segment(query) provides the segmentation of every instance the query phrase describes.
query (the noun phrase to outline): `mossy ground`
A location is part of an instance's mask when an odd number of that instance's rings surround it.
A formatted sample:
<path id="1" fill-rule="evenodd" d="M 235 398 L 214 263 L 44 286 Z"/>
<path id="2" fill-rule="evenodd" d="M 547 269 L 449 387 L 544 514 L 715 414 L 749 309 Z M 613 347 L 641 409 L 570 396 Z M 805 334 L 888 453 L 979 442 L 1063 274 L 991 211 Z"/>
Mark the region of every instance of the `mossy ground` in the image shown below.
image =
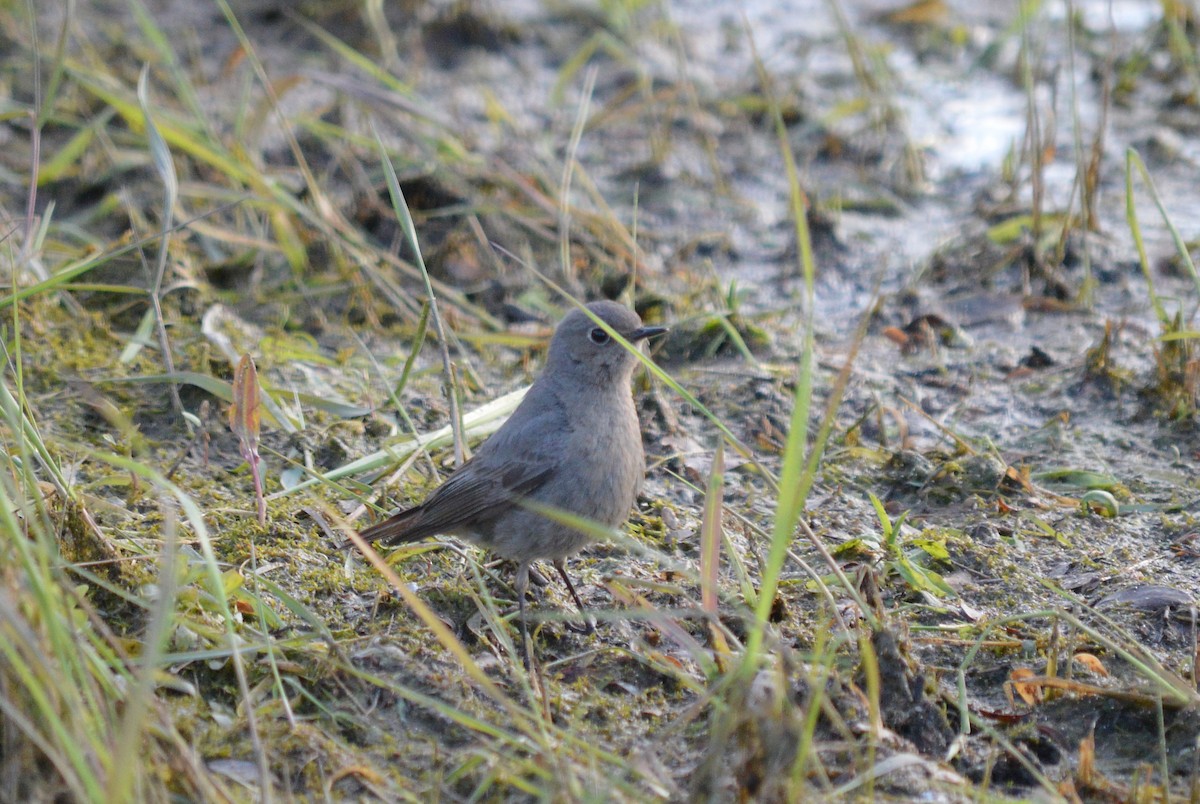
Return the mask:
<path id="1" fill-rule="evenodd" d="M 219 5 L 114 3 L 1 7 L 0 206 L 10 223 L 4 381 L 22 405 L 3 409 L 9 564 L 0 585 L 5 648 L 2 774 L 8 798 L 339 799 L 981 800 L 1052 795 L 1144 800 L 1162 790 L 1197 797 L 1196 635 L 1186 616 L 1200 582 L 1195 543 L 1197 373 L 1187 317 L 1199 290 L 1173 237 L 1146 198 L 1143 175 L 1105 150 L 1144 150 L 1164 209 L 1187 208 L 1195 180 L 1178 133 L 1196 127 L 1194 18 L 1173 8 L 1109 35 L 1086 2 L 1070 21 L 1031 6 L 1005 12 L 914 5 L 911 18 L 795 5 L 786 26 L 752 8 L 749 21 L 649 3 L 542 4 L 520 10 L 433 3 L 233 8 L 246 40 Z M 565 300 L 555 284 L 582 298 L 623 297 L 649 321 L 673 326 L 653 357 L 729 431 L 721 486 L 707 493 L 720 434 L 701 409 L 647 374 L 633 386 L 646 436 L 649 482 L 620 544 L 597 544 L 569 562 L 597 633 L 576 633 L 577 613 L 555 577 L 536 588 L 535 672 L 526 672 L 514 644 L 512 568 L 451 542 L 404 546 L 386 556 L 399 588 L 343 541 L 355 524 L 420 500 L 455 466 L 449 443 L 329 480 L 342 467 L 449 421 L 448 385 L 468 413 L 530 382 Z M 814 444 L 825 421 L 831 433 L 780 574 L 762 652 L 742 661 L 769 562 L 781 464 L 797 438 Z M 234 365 L 250 352 L 280 414 L 265 413 L 261 439 L 268 517 L 259 524 L 252 476 L 226 418 Z M 381 154 L 395 167 L 448 332 L 444 345 L 425 316 L 426 287 L 390 199 Z M 809 323 L 816 332 L 811 421 L 791 432 Z M 151 311 L 164 213 L 164 155 L 178 184 L 156 318 Z M 810 300 L 789 199 L 802 195 L 818 271 Z M 1074 110 L 1056 83 L 1069 54 L 1090 68 Z M 146 107 L 170 154 L 155 150 L 137 90 L 140 65 L 149 64 Z M 704 555 L 719 537 L 715 612 L 705 600 Z M 1103 110 L 1113 123 L 1075 133 L 1048 125 Z M 967 160 L 997 129 L 1014 131 L 1007 153 Z M 1021 670 L 1067 681 L 1022 701 Z M 1142 222 L 1129 225 L 1119 188 L 1129 175 Z M 973 113 L 941 115 L 969 98 L 987 124 L 961 137 Z M 801 187 L 787 175 L 781 146 L 801 164 Z M 1120 77 L 1120 103 L 1109 108 L 1105 78 Z M 1097 656 L 1108 677 L 1072 657 Z M 175 566 L 160 561 L 177 535 Z M 162 338 L 177 370 L 167 379 Z"/>

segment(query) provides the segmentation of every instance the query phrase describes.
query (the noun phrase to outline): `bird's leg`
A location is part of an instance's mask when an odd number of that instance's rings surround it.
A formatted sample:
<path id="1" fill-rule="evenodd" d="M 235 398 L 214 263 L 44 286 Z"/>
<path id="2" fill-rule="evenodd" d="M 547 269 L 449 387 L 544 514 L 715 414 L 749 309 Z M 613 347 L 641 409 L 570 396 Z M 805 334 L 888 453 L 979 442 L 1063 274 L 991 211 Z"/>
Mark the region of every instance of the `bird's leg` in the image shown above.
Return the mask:
<path id="1" fill-rule="evenodd" d="M 526 614 L 526 592 L 528 587 L 530 562 L 523 561 L 518 564 L 515 583 L 519 614 L 521 638 L 521 653 L 524 667 L 528 670 L 530 666 L 530 648 Z"/>
<path id="2" fill-rule="evenodd" d="M 539 588 L 544 588 L 549 584 L 549 580 L 539 572 L 537 567 L 531 563 L 529 575 L 531 584 Z"/>
<path id="3" fill-rule="evenodd" d="M 590 618 L 567 573 L 565 567 L 565 563 L 563 559 L 556 559 L 553 564 L 566 586 L 575 602 L 580 613 L 583 616 L 585 624 L 583 628 L 573 627 L 568 622 L 567 626 L 578 633 L 589 634 L 594 633 L 595 629 Z"/>

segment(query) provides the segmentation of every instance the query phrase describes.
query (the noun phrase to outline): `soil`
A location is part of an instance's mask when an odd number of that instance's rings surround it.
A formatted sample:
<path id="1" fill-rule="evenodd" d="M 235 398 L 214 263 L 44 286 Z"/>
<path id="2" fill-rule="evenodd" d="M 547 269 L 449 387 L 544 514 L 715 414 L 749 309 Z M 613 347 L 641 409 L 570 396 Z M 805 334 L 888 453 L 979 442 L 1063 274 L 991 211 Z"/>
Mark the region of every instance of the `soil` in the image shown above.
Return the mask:
<path id="1" fill-rule="evenodd" d="M 276 723 L 278 783 L 304 795 L 396 795 L 517 798 L 549 788 L 569 797 L 764 799 L 789 797 L 799 779 L 823 796 L 945 800 L 1031 795 L 1038 787 L 1089 800 L 1128 800 L 1155 784 L 1193 798 L 1198 788 L 1196 592 L 1200 587 L 1196 365 L 1190 339 L 1200 288 L 1131 153 L 1140 158 L 1185 252 L 1200 236 L 1200 112 L 1193 15 L 1178 20 L 1194 61 L 1176 52 L 1159 3 L 1121 0 L 1023 8 L 959 2 L 897 6 L 886 2 L 402 3 L 387 5 L 388 41 L 360 5 L 240 3 L 234 9 L 277 96 L 276 112 L 217 5 L 158 0 L 145 5 L 196 84 L 199 107 L 218 140 L 251 155 L 307 213 L 299 262 L 289 257 L 278 222 L 254 207 L 266 190 L 245 183 L 210 198 L 213 166 L 171 143 L 182 166 L 178 219 L 206 215 L 179 235 L 167 299 L 178 369 L 230 380 L 237 354 L 252 351 L 269 386 L 305 395 L 303 427 L 264 426 L 270 524 L 253 526 L 253 486 L 207 388 L 183 385 L 184 408 L 211 403 L 206 450 L 191 442 L 161 385 L 136 379 L 164 372 L 156 353 L 118 361 L 146 306 L 94 289 L 45 305 L 25 336 L 49 356 L 26 369 L 52 432 L 97 445 L 117 430 L 85 394 L 61 396 L 65 382 L 84 382 L 126 409 L 157 466 L 184 454 L 176 479 L 209 513 L 226 566 L 263 565 L 282 640 L 295 640 L 313 733 Z M 370 126 L 389 150 L 442 304 L 468 412 L 529 382 L 563 302 L 531 266 L 584 298 L 626 294 L 646 320 L 674 328 L 651 354 L 776 475 L 791 419 L 806 324 L 815 330 L 814 439 L 832 398 L 832 434 L 802 517 L 868 607 L 834 582 L 821 549 L 798 533 L 774 605 L 768 667 L 719 707 L 697 581 L 705 494 L 719 433 L 701 410 L 655 379 L 636 381 L 650 474 L 624 546 L 596 545 L 569 563 L 597 633 L 574 633 L 570 600 L 554 581 L 539 591 L 541 693 L 554 721 L 622 761 L 564 771 L 577 749 L 556 758 L 483 736 L 454 712 L 503 725 L 504 716 L 373 568 L 341 551 L 317 511 L 360 515 L 349 495 L 319 484 L 295 491 L 308 468 L 333 471 L 409 432 L 443 428 L 449 417 L 432 326 L 400 394 L 409 423 L 388 402 L 414 345 L 424 285 L 401 260 L 365 266 L 331 236 L 292 149 L 300 148 L 342 230 L 407 261 Z M 122 113 L 117 138 L 38 190 L 38 211 L 108 247 L 129 232 L 153 233 L 162 185 Z M 389 562 L 492 677 L 518 694 L 511 657 L 489 621 L 473 558 L 436 544 L 401 548 Z M 746 596 L 766 557 L 776 496 L 756 466 L 726 449 L 721 619 L 734 639 L 748 632 Z M 192 114 L 128 4 L 95 2 L 73 10 L 70 54 L 133 88 L 144 60 L 164 122 Z M 454 464 L 444 445 L 397 478 L 376 468 L 343 482 L 374 482 L 384 508 L 417 502 Z M 118 540 L 153 523 L 121 524 L 142 503 L 82 461 L 78 479 L 111 506 L 96 517 Z M 246 737 L 200 703 L 189 730 L 206 759 L 248 759 Z M 796 163 L 817 265 L 812 299 L 807 298 L 780 135 Z M 286 592 L 318 617 L 355 674 L 311 665 L 320 630 L 282 602 Z M 151 272 L 130 254 L 88 277 L 88 282 L 146 285 Z M 68 116 L 109 126 L 102 94 L 71 89 Z M 27 133 L 8 123 L 3 170 L 28 172 Z M 376 77 L 313 31 L 320 27 L 393 77 Z M 795 768 L 811 706 L 820 707 L 808 766 Z M 59 153 L 77 130 L 50 122 L 42 154 Z M 57 39 L 62 9 L 41 9 L 42 49 Z M 176 668 L 216 699 L 230 680 Z M 499 566 L 483 584 L 507 601 L 509 570 Z M 4 178 L 4 209 L 22 209 L 25 189 Z M 1066 687 L 1022 686 L 1023 673 L 1065 679 Z M 30 97 L 30 79 L 5 71 L 15 98 Z M 1179 686 L 1174 699 L 1150 678 L 1153 668 Z M 873 734 L 872 763 L 856 744 Z M 319 755 L 331 782 L 305 763 Z M 541 773 L 574 779 L 553 788 Z"/>

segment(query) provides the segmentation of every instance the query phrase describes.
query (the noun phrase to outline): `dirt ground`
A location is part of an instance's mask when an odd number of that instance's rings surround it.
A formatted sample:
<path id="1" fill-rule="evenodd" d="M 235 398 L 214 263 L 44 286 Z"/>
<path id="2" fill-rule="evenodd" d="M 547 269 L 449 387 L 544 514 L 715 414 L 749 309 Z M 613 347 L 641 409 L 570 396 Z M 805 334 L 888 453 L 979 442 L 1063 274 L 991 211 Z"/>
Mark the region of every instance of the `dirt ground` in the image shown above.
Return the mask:
<path id="1" fill-rule="evenodd" d="M 993 6 L 964 2 L 426 2 L 313 4 L 233 3 L 245 42 L 216 3 L 105 2 L 39 5 L 36 44 L 21 9 L 2 10 L 3 82 L 12 110 L 56 92 L 41 138 L 36 214 L 53 221 L 39 247 L 10 246 L 16 286 L 31 287 L 86 256 L 149 240 L 90 269 L 76 287 L 21 298 L 25 383 L 114 555 L 159 549 L 160 503 L 83 450 L 125 448 L 197 499 L 223 570 L 237 574 L 243 638 L 256 648 L 248 667 L 271 779 L 262 778 L 232 668 L 202 591 L 181 601 L 158 698 L 224 796 L 356 799 L 759 800 L 1196 800 L 1200 793 L 1196 596 L 1200 583 L 1196 431 L 1199 373 L 1191 339 L 1200 285 L 1186 255 L 1200 236 L 1200 77 L 1195 6 L 1130 0 Z M 446 442 L 403 463 L 353 464 L 414 432 L 435 432 L 450 419 L 433 325 L 418 324 L 426 293 L 389 201 L 376 134 L 396 169 L 447 325 L 464 411 L 475 411 L 535 377 L 551 325 L 568 306 L 546 277 L 583 299 L 624 295 L 648 321 L 673 327 L 651 355 L 700 405 L 646 375 L 634 382 L 650 471 L 623 542 L 595 545 L 569 563 L 598 631 L 576 634 L 568 596 L 553 581 L 537 591 L 539 672 L 529 681 L 495 617 L 511 603 L 511 569 L 446 542 L 398 548 L 388 564 L 510 700 L 545 716 L 538 729 L 481 683 L 375 568 L 337 542 L 365 496 L 385 508 L 416 503 L 455 466 Z M 781 492 L 775 489 L 794 408 L 806 323 L 815 331 L 813 440 L 832 400 L 831 434 L 801 517 L 816 538 L 798 532 L 782 569 L 760 668 L 740 677 L 714 642 L 697 582 L 706 498 L 720 434 L 703 405 L 755 456 L 725 449 L 719 622 L 737 645 L 748 633 Z M 163 193 L 135 93 L 145 63 L 152 109 L 180 176 L 163 304 L 184 410 L 207 419 L 196 437 L 174 410 L 144 296 L 118 290 L 153 285 Z M 246 351 L 292 425 L 266 419 L 262 441 L 269 521 L 255 525 L 253 487 L 217 389 Z M 0 198 L 12 231 L 24 234 L 33 143 L 27 118 L 14 113 L 0 122 Z M 781 138 L 796 164 L 817 270 L 808 299 Z M 137 641 L 147 624 L 121 596 L 89 581 L 94 605 L 122 638 Z M 133 561 L 107 581 L 144 595 L 150 565 Z M 95 560 L 87 544 L 65 544 L 67 564 Z"/>

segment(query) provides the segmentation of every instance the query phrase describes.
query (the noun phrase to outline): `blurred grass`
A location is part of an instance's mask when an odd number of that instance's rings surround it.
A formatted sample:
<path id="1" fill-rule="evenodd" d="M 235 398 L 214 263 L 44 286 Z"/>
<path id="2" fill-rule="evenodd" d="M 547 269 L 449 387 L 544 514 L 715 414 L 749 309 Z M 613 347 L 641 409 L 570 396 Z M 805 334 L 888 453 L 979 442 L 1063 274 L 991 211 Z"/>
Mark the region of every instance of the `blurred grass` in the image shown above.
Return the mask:
<path id="1" fill-rule="evenodd" d="M 654 295 L 643 221 L 621 221 L 578 156 L 580 144 L 617 119 L 648 120 L 651 164 L 667 161 L 675 118 L 708 114 L 690 83 L 664 87 L 640 63 L 641 2 L 602 4 L 603 26 L 562 63 L 550 95 L 584 84 L 561 166 L 539 154 L 481 148 L 482 133 L 457 130 L 438 106 L 350 41 L 351 24 L 318 15 L 295 22 L 350 73 L 273 74 L 230 4 L 218 8 L 238 44 L 216 76 L 138 0 L 128 2 L 131 25 L 98 29 L 71 4 L 53 39 L 12 45 L 20 90 L 0 108 L 1 120 L 27 137 L 22 181 L 3 184 L 6 351 L 0 382 L 0 629 L 1 778 L 16 797 L 103 801 L 236 800 L 371 794 L 383 800 L 716 797 L 764 772 L 781 800 L 875 794 L 887 744 L 881 663 L 871 640 L 899 619 L 859 586 L 888 579 L 875 567 L 848 578 L 805 516 L 857 354 L 877 307 L 867 310 L 821 408 L 817 407 L 816 277 L 810 198 L 767 61 L 755 56 L 759 86 L 741 107 L 767 112 L 788 194 L 799 292 L 779 302 L 803 317 L 795 367 L 758 362 L 740 327 L 736 288 L 686 279 L 666 314 L 708 320 L 746 364 L 790 392 L 784 437 L 776 456 L 674 371 L 646 358 L 647 374 L 706 420 L 718 445 L 704 478 L 698 569 L 653 542 L 646 519 L 619 543 L 646 565 L 600 579 L 617 605 L 597 613 L 619 636 L 581 656 L 524 672 L 512 643 L 497 573 L 428 547 L 383 559 L 361 544 L 370 566 L 335 550 L 379 469 L 424 461 L 440 472 L 444 447 L 481 434 L 520 399 L 488 389 L 497 353 L 520 375 L 545 332 L 508 329 L 478 285 L 434 273 L 445 228 L 455 227 L 484 277 L 506 268 L 491 240 L 519 249 L 531 310 L 558 310 L 581 289 L 611 282 L 636 303 Z M 276 414 L 263 453 L 277 461 L 268 523 L 254 524 L 247 479 L 221 426 L 204 420 L 197 400 L 228 400 L 231 353 L 256 352 Z M 894 77 L 834 0 L 829 5 L 872 121 L 900 140 L 906 188 L 924 182 L 920 154 L 906 134 Z M 1195 705 L 1194 688 L 1114 626 L 1047 611 L 1127 662 L 1166 706 Z M 1132 200 L 1135 174 L 1152 195 L 1200 294 L 1194 266 L 1140 159 L 1131 151 L 1126 165 L 1129 223 L 1167 342 L 1194 337 L 1157 297 Z M 965 677 L 991 632 L 1032 615 L 981 624 L 959 668 L 961 732 L 991 729 L 969 710 Z M 590 109 L 600 53 L 629 74 L 626 100 Z M 418 401 L 401 429 L 371 405 L 382 387 Z M 378 3 L 355 6 L 384 52 L 399 52 Z M 758 489 L 768 517 L 725 501 L 734 478 Z M 241 86 L 228 131 L 207 108 L 214 91 Z M 451 426 L 445 422 L 421 348 L 437 348 Z M 790 599 L 813 594 L 819 602 L 789 634 L 779 625 Z M 311 85 L 330 90 L 337 100 L 296 114 L 287 102 Z M 717 190 L 726 190 L 712 128 L 697 125 Z M 1194 54 L 1172 19 L 1172 48 L 1194 82 Z M 0 7 L 3 31 L 29 31 L 25 8 Z M 886 543 L 896 548 L 900 522 L 876 504 Z M 719 298 L 718 312 L 686 310 L 691 296 Z M 1032 46 L 1030 3 L 1013 28 Z M 656 34 L 687 56 L 667 18 Z M 1022 64 L 1035 131 L 1033 64 Z M 414 499 L 425 481 L 408 479 L 396 494 Z M 1053 221 L 1034 196 L 1032 227 Z M 992 794 L 965 782 L 954 791 L 985 800 Z M 396 430 L 393 446 L 353 460 Z M 561 617 L 546 615 L 545 638 L 554 641 Z M 508 109 L 488 112 L 501 137 Z M 798 555 L 805 540 L 824 569 Z M 690 767 L 661 767 L 672 752 Z M 310 328 L 328 337 L 295 344 Z"/>
<path id="2" fill-rule="evenodd" d="M 89 585 L 72 578 L 60 552 L 59 540 L 90 541 L 103 552 L 116 550 L 63 478 L 55 453 L 28 414 L 23 385 L 9 361 L 0 380 L 0 418 L 6 438 L 0 464 L 0 530 L 5 570 L 0 589 L 0 624 L 5 661 L 0 669 L 0 706 L 4 712 L 4 754 L 0 769 L 7 791 L 19 799 L 37 799 L 59 792 L 78 800 L 166 800 L 169 794 L 160 769 L 176 767 L 177 783 L 170 787 L 202 798 L 227 795 L 222 783 L 197 766 L 169 711 L 157 705 L 155 693 L 164 638 L 171 623 L 175 601 L 172 583 L 161 584 L 146 640 L 134 644 L 120 638 L 90 600 Z M 114 458 L 173 496 L 193 528 L 203 529 L 203 517 L 193 503 L 145 466 Z M 163 578 L 169 578 L 174 568 L 176 533 L 173 503 L 164 501 Z M 57 484 L 41 482 L 35 467 L 40 466 Z M 14 333 L 20 330 L 17 308 L 12 306 Z"/>

